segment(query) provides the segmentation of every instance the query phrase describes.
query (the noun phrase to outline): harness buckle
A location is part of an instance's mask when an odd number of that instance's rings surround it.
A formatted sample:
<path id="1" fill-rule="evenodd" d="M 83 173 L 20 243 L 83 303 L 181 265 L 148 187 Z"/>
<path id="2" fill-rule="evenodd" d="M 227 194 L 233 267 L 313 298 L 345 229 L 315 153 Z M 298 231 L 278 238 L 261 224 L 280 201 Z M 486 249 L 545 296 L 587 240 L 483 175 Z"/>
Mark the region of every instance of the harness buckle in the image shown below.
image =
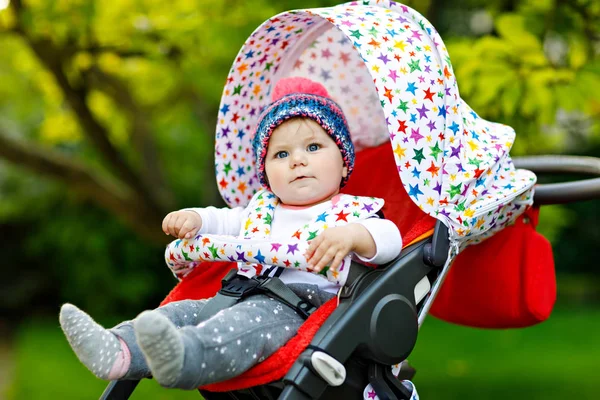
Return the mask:
<path id="1" fill-rule="evenodd" d="M 237 274 L 237 268 L 229 271 L 227 275 L 222 280 L 222 286 L 218 293 L 226 296 L 238 298 L 242 298 L 248 295 L 255 293 L 261 282 Z"/>

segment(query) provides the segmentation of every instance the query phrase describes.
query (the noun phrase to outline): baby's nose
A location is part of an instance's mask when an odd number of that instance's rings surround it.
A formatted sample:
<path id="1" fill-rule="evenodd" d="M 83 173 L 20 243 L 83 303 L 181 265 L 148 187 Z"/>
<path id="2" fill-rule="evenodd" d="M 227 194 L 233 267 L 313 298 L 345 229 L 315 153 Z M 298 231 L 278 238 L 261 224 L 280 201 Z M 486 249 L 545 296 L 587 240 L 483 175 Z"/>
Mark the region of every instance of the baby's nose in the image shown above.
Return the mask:
<path id="1" fill-rule="evenodd" d="M 306 165 L 306 157 L 302 154 L 294 153 L 290 158 L 291 166 L 294 167 L 301 165 Z"/>

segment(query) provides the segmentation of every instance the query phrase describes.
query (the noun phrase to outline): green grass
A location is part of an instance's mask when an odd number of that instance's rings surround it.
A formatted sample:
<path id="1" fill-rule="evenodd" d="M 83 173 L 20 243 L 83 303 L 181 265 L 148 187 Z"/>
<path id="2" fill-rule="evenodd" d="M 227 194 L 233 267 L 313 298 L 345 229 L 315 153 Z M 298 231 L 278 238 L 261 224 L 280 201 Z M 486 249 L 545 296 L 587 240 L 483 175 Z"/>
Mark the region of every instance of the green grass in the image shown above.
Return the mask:
<path id="1" fill-rule="evenodd" d="M 423 400 L 434 399 L 542 399 L 559 398 L 596 399 L 600 390 L 600 381 L 597 377 L 600 361 L 600 310 L 559 310 L 545 323 L 526 329 L 495 331 L 470 329 L 451 325 L 429 317 L 421 331 L 417 346 L 410 358 L 411 364 L 417 368 L 415 382 Z M 14 381 L 6 399 L 69 399 L 98 398 L 105 386 L 104 382 L 96 379 L 78 362 L 61 333 L 57 323 L 34 321 L 21 327 L 16 344 L 16 364 Z M 136 389 L 132 399 L 200 399 L 198 393 L 163 389 L 153 381 L 145 380 Z"/>
<path id="2" fill-rule="evenodd" d="M 423 325 L 416 347 L 409 361 L 418 370 L 414 381 L 423 399 L 506 399 L 599 399 L 600 381 L 597 376 L 600 365 L 600 310 L 572 310 L 564 309 L 555 311 L 549 320 L 541 324 L 523 329 L 499 330 L 483 330 L 460 327 L 430 318 Z"/>

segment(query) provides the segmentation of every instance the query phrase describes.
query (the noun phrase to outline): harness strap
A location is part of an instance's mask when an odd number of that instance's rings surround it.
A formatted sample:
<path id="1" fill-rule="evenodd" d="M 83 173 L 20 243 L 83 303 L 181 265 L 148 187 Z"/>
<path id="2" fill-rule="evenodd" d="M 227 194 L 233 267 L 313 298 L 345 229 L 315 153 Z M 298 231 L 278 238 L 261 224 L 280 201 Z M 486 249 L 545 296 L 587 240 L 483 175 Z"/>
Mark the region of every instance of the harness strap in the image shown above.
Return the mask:
<path id="1" fill-rule="evenodd" d="M 303 300 L 297 295 L 278 278 L 274 277 L 265 279 L 260 288 L 265 291 L 266 294 L 273 295 L 281 301 L 294 309 L 306 320 L 315 309 L 316 311 L 316 307 L 309 303 Z"/>
<path id="2" fill-rule="evenodd" d="M 235 268 L 230 270 L 226 276 L 222 279 L 222 287 L 216 295 L 208 301 L 199 314 L 199 320 L 205 320 L 215 315 L 220 311 L 236 304 L 243 299 L 256 294 L 265 294 L 276 298 L 283 303 L 293 309 L 306 320 L 317 308 L 310 303 L 302 299 L 287 286 L 277 277 L 270 277 L 266 275 L 255 276 L 250 278 L 237 274 L 238 270 Z M 346 287 L 350 286 L 358 277 L 367 272 L 370 268 L 352 261 L 346 284 Z"/>
<path id="3" fill-rule="evenodd" d="M 199 320 L 205 320 L 215 315 L 220 311 L 234 305 L 244 298 L 257 294 L 265 294 L 276 298 L 286 305 L 292 308 L 305 319 L 316 309 L 313 305 L 303 300 L 297 295 L 278 278 L 265 276 L 257 276 L 250 278 L 245 277 L 237 274 L 237 269 L 231 269 L 222 281 L 222 287 L 217 294 L 208 301 L 198 315 Z"/>
<path id="4" fill-rule="evenodd" d="M 200 312 L 198 317 L 200 321 L 206 320 L 215 315 L 220 311 L 230 307 L 236 304 L 240 299 L 235 297 L 224 295 L 223 296 L 219 291 L 214 297 L 210 298 Z"/>

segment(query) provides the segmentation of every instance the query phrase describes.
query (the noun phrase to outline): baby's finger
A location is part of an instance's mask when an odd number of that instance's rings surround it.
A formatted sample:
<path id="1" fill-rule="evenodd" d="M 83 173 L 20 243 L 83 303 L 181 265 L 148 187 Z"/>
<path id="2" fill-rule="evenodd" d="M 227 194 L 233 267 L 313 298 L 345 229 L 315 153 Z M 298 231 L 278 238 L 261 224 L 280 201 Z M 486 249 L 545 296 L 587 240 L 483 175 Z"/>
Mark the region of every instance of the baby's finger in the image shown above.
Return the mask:
<path id="1" fill-rule="evenodd" d="M 330 263 L 334 258 L 337 252 L 337 250 L 333 248 L 330 248 L 320 259 L 318 263 L 315 265 L 314 269 L 316 272 L 320 272 L 323 268 L 330 264 Z"/>
<path id="2" fill-rule="evenodd" d="M 338 251 L 335 256 L 335 257 L 331 263 L 330 265 L 330 269 L 333 270 L 338 270 L 338 269 L 341 264 L 341 263 L 345 256 L 343 252 L 342 251 Z"/>
<path id="3" fill-rule="evenodd" d="M 172 218 L 173 213 L 168 213 L 163 220 L 162 224 L 162 228 L 163 232 L 167 235 L 169 235 L 169 225 Z"/>
<path id="4" fill-rule="evenodd" d="M 309 260 L 313 257 L 315 251 L 319 246 L 323 240 L 322 236 L 317 236 L 317 237 L 309 242 L 309 246 L 305 254 L 306 259 Z"/>
<path id="5" fill-rule="evenodd" d="M 326 252 L 327 250 L 326 246 L 320 244 L 308 258 L 308 263 L 309 269 L 313 269 L 323 256 Z"/>
<path id="6" fill-rule="evenodd" d="M 189 239 L 192 238 L 196 236 L 198 231 L 199 231 L 199 228 L 195 227 L 194 227 L 185 234 L 185 238 Z"/>
<path id="7" fill-rule="evenodd" d="M 179 238 L 182 239 L 187 239 L 192 237 L 197 229 L 191 221 L 187 220 L 183 223 L 183 224 L 179 232 Z"/>
<path id="8" fill-rule="evenodd" d="M 169 226 L 169 231 L 171 235 L 175 237 L 179 237 L 179 232 L 184 221 L 185 217 L 184 217 L 179 213 L 174 216 Z"/>
<path id="9" fill-rule="evenodd" d="M 176 218 L 176 215 L 171 214 L 166 222 L 166 233 L 173 236 L 174 223 Z"/>
<path id="10" fill-rule="evenodd" d="M 187 237 L 187 233 L 192 229 L 191 225 L 190 227 L 186 221 L 180 228 L 180 229 L 178 233 L 178 238 L 181 239 L 186 239 Z"/>
<path id="11" fill-rule="evenodd" d="M 163 220 L 161 226 L 162 231 L 167 235 L 168 235 L 168 231 L 167 229 L 169 216 L 167 215 Z"/>
<path id="12" fill-rule="evenodd" d="M 309 245 L 307 249 L 304 254 L 307 260 L 309 260 L 314 251 L 315 246 L 314 243 L 315 241 L 313 240 L 309 242 L 308 241 Z"/>

